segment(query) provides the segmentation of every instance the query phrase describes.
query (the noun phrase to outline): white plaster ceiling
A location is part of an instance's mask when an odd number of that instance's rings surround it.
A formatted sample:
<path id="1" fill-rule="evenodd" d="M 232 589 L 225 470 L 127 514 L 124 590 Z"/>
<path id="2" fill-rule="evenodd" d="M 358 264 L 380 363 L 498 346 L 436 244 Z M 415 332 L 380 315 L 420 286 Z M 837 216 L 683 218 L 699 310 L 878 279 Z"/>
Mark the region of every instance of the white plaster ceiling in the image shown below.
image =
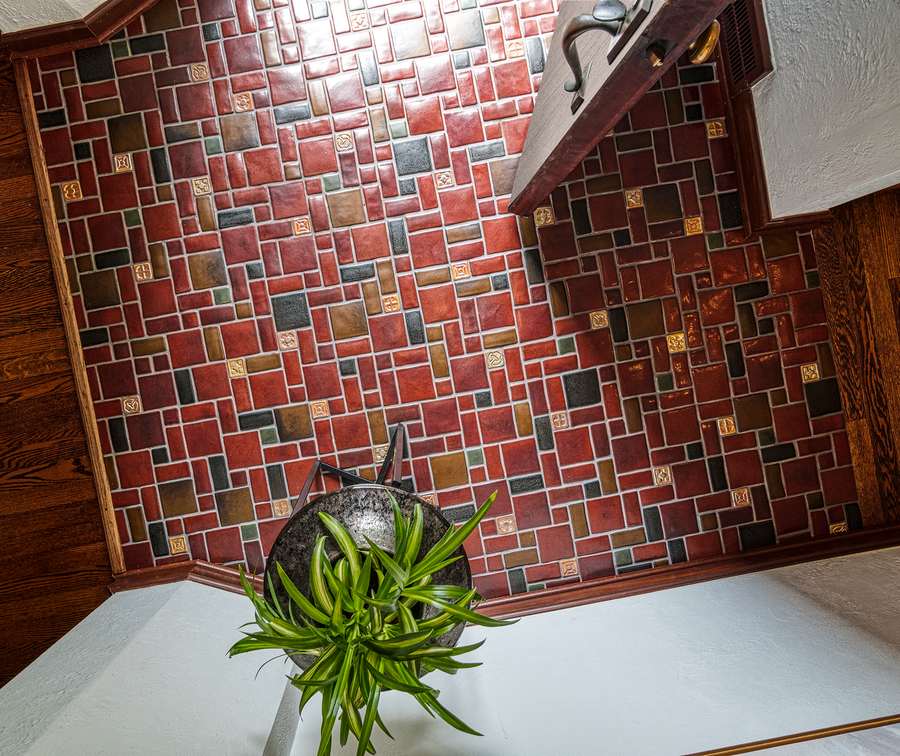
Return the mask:
<path id="1" fill-rule="evenodd" d="M 101 4 L 103 0 L 0 0 L 0 31 L 5 34 L 31 28 L 75 21 L 82 19 Z"/>

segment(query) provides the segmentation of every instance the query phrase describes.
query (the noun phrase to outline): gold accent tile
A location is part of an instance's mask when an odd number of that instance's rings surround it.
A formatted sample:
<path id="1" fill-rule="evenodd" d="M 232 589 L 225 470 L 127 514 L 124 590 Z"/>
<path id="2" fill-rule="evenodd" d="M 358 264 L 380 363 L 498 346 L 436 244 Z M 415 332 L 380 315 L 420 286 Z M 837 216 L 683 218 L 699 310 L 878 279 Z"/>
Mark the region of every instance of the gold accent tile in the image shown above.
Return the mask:
<path id="1" fill-rule="evenodd" d="M 273 502 L 273 508 L 275 516 L 281 517 L 289 515 L 291 511 L 290 503 L 288 499 L 281 499 Z"/>
<path id="2" fill-rule="evenodd" d="M 505 365 L 503 352 L 499 350 L 492 350 L 487 353 L 487 364 L 489 369 L 494 369 L 503 367 Z"/>
<path id="3" fill-rule="evenodd" d="M 656 467 L 653 468 L 653 473 L 654 485 L 658 486 L 667 485 L 672 483 L 672 475 L 671 466 L 667 465 L 666 466 Z"/>
<path id="4" fill-rule="evenodd" d="M 429 493 L 427 494 L 420 494 L 419 497 L 425 501 L 433 506 L 436 506 L 436 493 Z"/>
<path id="5" fill-rule="evenodd" d="M 550 414 L 552 428 L 556 430 L 564 429 L 569 427 L 568 417 L 566 412 L 555 412 Z"/>
<path id="6" fill-rule="evenodd" d="M 185 536 L 177 536 L 168 539 L 170 554 L 174 555 L 183 553 L 187 553 L 187 544 Z"/>
<path id="7" fill-rule="evenodd" d="M 116 173 L 123 172 L 127 172 L 132 170 L 132 166 L 131 155 L 128 153 L 115 155 L 113 156 L 114 164 L 114 169 Z"/>
<path id="8" fill-rule="evenodd" d="M 209 177 L 193 178 L 192 180 L 193 196 L 200 196 L 210 194 L 212 193 L 211 181 L 210 181 Z"/>
<path id="9" fill-rule="evenodd" d="M 298 345 L 296 333 L 295 331 L 287 331 L 283 332 L 278 332 L 277 337 L 280 350 L 291 350 L 297 348 Z"/>
<path id="10" fill-rule="evenodd" d="M 525 53 L 524 45 L 521 40 L 515 40 L 507 42 L 507 54 L 509 58 L 515 58 L 524 57 Z"/>
<path id="11" fill-rule="evenodd" d="M 354 145 L 352 133 L 350 132 L 343 132 L 335 135 L 335 140 L 336 150 L 339 152 L 343 152 L 352 150 Z"/>
<path id="12" fill-rule="evenodd" d="M 254 106 L 251 94 L 248 92 L 233 94 L 233 101 L 235 112 L 244 112 L 253 110 Z"/>
<path id="13" fill-rule="evenodd" d="M 496 518 L 496 525 L 499 533 L 510 533 L 515 531 L 516 527 L 515 519 L 513 515 L 507 515 Z"/>
<path id="14" fill-rule="evenodd" d="M 153 270 L 151 262 L 142 262 L 133 265 L 135 277 L 137 281 L 142 281 L 151 280 L 153 277 Z"/>
<path id="15" fill-rule="evenodd" d="M 198 63 L 190 65 L 190 71 L 191 79 L 196 82 L 207 80 L 210 78 L 208 65 L 205 63 Z"/>
<path id="16" fill-rule="evenodd" d="M 560 561 L 561 577 L 578 576 L 578 569 L 577 560 L 573 559 L 569 559 Z"/>
<path id="17" fill-rule="evenodd" d="M 720 121 L 716 120 L 714 121 L 710 121 L 706 123 L 707 134 L 710 139 L 723 137 L 725 134 L 724 124 Z"/>
<path id="18" fill-rule="evenodd" d="M 723 436 L 734 434 L 736 431 L 735 418 L 730 416 L 729 417 L 717 419 L 719 434 Z"/>
<path id="19" fill-rule="evenodd" d="M 382 305 L 384 312 L 388 313 L 392 312 L 396 312 L 401 309 L 400 302 L 398 295 L 382 296 Z"/>
<path id="20" fill-rule="evenodd" d="M 378 445 L 373 447 L 373 453 L 374 461 L 378 463 L 384 462 L 386 458 L 389 447 L 389 444 L 382 445 Z"/>
<path id="21" fill-rule="evenodd" d="M 122 398 L 122 406 L 124 414 L 139 414 L 142 410 L 142 405 L 140 396 L 135 395 Z"/>
<path id="22" fill-rule="evenodd" d="M 66 201 L 72 201 L 82 199 L 82 193 L 79 180 L 62 184 L 61 191 L 63 196 Z"/>
<path id="23" fill-rule="evenodd" d="M 554 224 L 552 207 L 548 206 L 537 207 L 534 213 L 534 221 L 536 226 L 545 226 Z"/>
<path id="24" fill-rule="evenodd" d="M 329 411 L 327 401 L 316 401 L 314 402 L 310 402 L 309 408 L 313 418 L 320 418 L 329 416 Z"/>
<path id="25" fill-rule="evenodd" d="M 811 363 L 807 364 L 801 365 L 801 378 L 803 383 L 805 383 L 819 380 L 819 369 L 817 363 Z"/>
<path id="26" fill-rule="evenodd" d="M 669 353 L 675 353 L 687 351 L 686 338 L 684 331 L 666 336 Z"/>
<path id="27" fill-rule="evenodd" d="M 732 502 L 732 506 L 737 507 L 746 506 L 751 504 L 749 488 L 745 487 L 731 491 Z"/>
<path id="28" fill-rule="evenodd" d="M 470 277 L 470 271 L 468 262 L 458 262 L 452 264 L 452 274 L 453 280 L 458 280 L 465 279 Z"/>
<path id="29" fill-rule="evenodd" d="M 453 175 L 451 171 L 447 170 L 448 171 L 440 171 L 435 174 L 437 189 L 445 189 L 453 186 L 454 184 Z"/>
<path id="30" fill-rule="evenodd" d="M 642 191 L 639 189 L 625 190 L 625 199 L 627 208 L 634 208 L 643 206 L 643 202 Z"/>
<path id="31" fill-rule="evenodd" d="M 609 327 L 608 312 L 605 310 L 599 310 L 590 313 L 590 325 L 592 330 L 597 329 Z"/>
<path id="32" fill-rule="evenodd" d="M 693 235 L 702 234 L 703 232 L 702 218 L 699 216 L 696 217 L 686 218 L 684 222 L 686 235 Z"/>
<path id="33" fill-rule="evenodd" d="M 309 216 L 304 216 L 302 217 L 293 219 L 292 223 L 293 225 L 293 231 L 294 235 L 304 235 L 312 233 Z"/>
<path id="34" fill-rule="evenodd" d="M 351 13 L 350 16 L 351 29 L 355 32 L 361 31 L 369 28 L 369 24 L 367 14 L 363 11 L 358 13 Z"/>
<path id="35" fill-rule="evenodd" d="M 228 360 L 227 364 L 229 376 L 231 378 L 247 375 L 246 363 L 243 358 L 235 358 L 237 359 Z"/>
<path id="36" fill-rule="evenodd" d="M 829 530 L 831 534 L 842 533 L 847 532 L 848 528 L 846 522 L 841 522 L 839 523 L 835 523 L 830 525 Z"/>

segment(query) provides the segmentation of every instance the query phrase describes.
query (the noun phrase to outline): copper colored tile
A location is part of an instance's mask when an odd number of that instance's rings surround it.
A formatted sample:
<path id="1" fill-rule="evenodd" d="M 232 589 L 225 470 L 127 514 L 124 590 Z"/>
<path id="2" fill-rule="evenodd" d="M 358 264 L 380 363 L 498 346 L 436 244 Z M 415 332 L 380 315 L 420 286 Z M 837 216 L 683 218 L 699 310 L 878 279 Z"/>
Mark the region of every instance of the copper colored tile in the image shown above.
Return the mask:
<path id="1" fill-rule="evenodd" d="M 314 116 L 320 116 L 327 115 L 329 111 L 328 103 L 326 93 L 324 81 L 312 81 L 308 83 L 310 105 Z"/>
<path id="2" fill-rule="evenodd" d="M 626 306 L 626 311 L 630 335 L 632 340 L 638 340 L 663 335 L 666 331 L 660 299 Z"/>
<path id="3" fill-rule="evenodd" d="M 395 59 L 402 60 L 430 55 L 431 51 L 428 40 L 428 34 L 423 20 L 418 19 L 410 21 L 391 25 L 390 30 Z"/>
<path id="4" fill-rule="evenodd" d="M 523 548 L 528 548 L 536 546 L 536 539 L 534 530 L 530 530 L 518 534 L 519 536 L 519 545 Z"/>
<path id="5" fill-rule="evenodd" d="M 275 409 L 275 418 L 279 439 L 283 442 L 296 441 L 313 437 L 314 433 L 311 421 L 309 406 L 306 403 Z"/>
<path id="6" fill-rule="evenodd" d="M 537 564 L 539 560 L 537 549 L 532 548 L 504 554 L 504 564 L 507 569 L 528 565 Z"/>
<path id="7" fill-rule="evenodd" d="M 700 516 L 699 518 L 701 530 L 705 532 L 712 530 L 716 530 L 718 526 L 717 518 L 714 513 L 708 513 Z"/>
<path id="8" fill-rule="evenodd" d="M 450 377 L 450 371 L 447 357 L 446 350 L 443 344 L 433 344 L 429 346 L 433 374 L 435 378 L 445 378 Z"/>
<path id="9" fill-rule="evenodd" d="M 198 508 L 192 480 L 180 480 L 171 482 L 160 483 L 157 488 L 163 513 L 166 518 L 176 517 L 197 512 Z"/>
<path id="10" fill-rule="evenodd" d="M 393 267 L 392 263 L 388 260 L 384 260 L 376 262 L 377 275 L 382 295 L 395 293 L 397 290 Z"/>
<path id="11" fill-rule="evenodd" d="M 554 317 L 566 317 L 569 313 L 569 308 L 566 290 L 564 282 L 560 281 L 556 281 L 549 284 L 549 299 L 552 312 Z"/>
<path id="12" fill-rule="evenodd" d="M 371 88 L 366 90 L 366 100 L 369 105 L 375 105 L 383 102 L 383 93 L 381 87 Z"/>
<path id="13" fill-rule="evenodd" d="M 85 105 L 85 112 L 88 119 L 90 120 L 117 115 L 121 114 L 121 107 L 118 98 L 110 98 L 112 99 L 101 100 L 90 102 Z"/>
<path id="14" fill-rule="evenodd" d="M 735 419 L 740 432 L 765 428 L 772 426 L 772 420 L 767 393 L 758 393 L 734 398 Z"/>
<path id="15" fill-rule="evenodd" d="M 637 433 L 643 431 L 642 413 L 641 412 L 640 401 L 637 397 L 623 400 L 623 406 L 626 426 L 628 433 Z"/>
<path id="16" fill-rule="evenodd" d="M 374 315 L 381 314 L 382 310 L 382 300 L 378 289 L 378 285 L 373 281 L 366 281 L 361 284 L 362 292 L 366 310 L 368 315 Z"/>
<path id="17" fill-rule="evenodd" d="M 366 217 L 361 190 L 355 189 L 341 192 L 332 192 L 327 194 L 326 198 L 333 227 L 342 227 L 359 224 L 366 222 Z"/>
<path id="18" fill-rule="evenodd" d="M 622 345 L 615 346 L 615 354 L 616 360 L 621 362 L 630 360 L 632 357 L 631 346 L 627 344 Z"/>
<path id="19" fill-rule="evenodd" d="M 779 406 L 783 405 L 787 403 L 787 394 L 784 388 L 778 388 L 780 389 L 773 390 L 770 395 L 771 406 Z"/>
<path id="20" fill-rule="evenodd" d="M 255 514 L 251 495 L 249 487 L 215 493 L 215 497 L 220 523 L 224 526 L 234 525 L 255 520 Z"/>
<path id="21" fill-rule="evenodd" d="M 456 284 L 457 296 L 461 298 L 486 293 L 491 290 L 490 280 L 486 278 L 481 278 L 473 280 L 463 281 Z"/>
<path id="22" fill-rule="evenodd" d="M 206 231 L 213 231 L 217 229 L 216 211 L 211 196 L 202 196 L 196 198 L 197 207 L 201 230 Z"/>
<path id="23" fill-rule="evenodd" d="M 784 487 L 780 467 L 779 465 L 771 465 L 764 468 L 767 490 L 770 499 L 777 499 L 785 497 L 786 493 Z"/>
<path id="24" fill-rule="evenodd" d="M 73 86 L 78 83 L 77 77 L 74 69 L 68 69 L 60 72 L 60 82 L 63 87 Z"/>
<path id="25" fill-rule="evenodd" d="M 253 316 L 252 304 L 249 302 L 240 302 L 235 304 L 235 312 L 238 319 L 245 319 Z"/>
<path id="26" fill-rule="evenodd" d="M 118 288 L 118 282 L 115 270 L 110 269 L 80 276 L 80 282 L 83 294 L 83 302 L 85 309 L 92 310 L 119 304 L 120 300 Z"/>
<path id="27" fill-rule="evenodd" d="M 199 290 L 228 285 L 228 277 L 224 258 L 221 252 L 217 250 L 215 251 L 199 253 L 188 256 L 188 263 L 192 285 L 195 290 Z"/>
<path id="28" fill-rule="evenodd" d="M 132 542 L 142 542 L 147 540 L 147 532 L 142 507 L 141 506 L 130 507 L 125 510 Z"/>
<path id="29" fill-rule="evenodd" d="M 113 154 L 133 152 L 145 149 L 147 144 L 143 118 L 140 112 L 111 119 L 107 122 L 111 150 Z"/>
<path id="30" fill-rule="evenodd" d="M 145 339 L 135 340 L 131 342 L 132 356 L 144 356 L 164 352 L 167 347 L 164 337 L 153 337 Z"/>
<path id="31" fill-rule="evenodd" d="M 600 481 L 602 493 L 607 495 L 617 492 L 617 484 L 613 461 L 610 459 L 602 460 L 597 463 L 598 475 Z"/>
<path id="32" fill-rule="evenodd" d="M 171 201 L 175 199 L 174 191 L 171 185 L 164 185 L 156 187 L 157 200 L 161 202 Z"/>
<path id="33" fill-rule="evenodd" d="M 285 180 L 290 181 L 300 179 L 302 175 L 299 163 L 292 163 L 283 165 Z"/>
<path id="34" fill-rule="evenodd" d="M 377 143 L 390 141 L 390 132 L 388 128 L 385 113 L 383 108 L 369 108 L 369 114 L 373 140 Z"/>
<path id="35" fill-rule="evenodd" d="M 799 253 L 799 250 L 796 232 L 791 231 L 775 234 L 766 234 L 761 236 L 765 258 L 770 259 Z"/>
<path id="36" fill-rule="evenodd" d="M 495 197 L 511 193 L 513 180 L 519 163 L 519 156 L 499 160 L 491 161 L 489 165 L 491 177 Z"/>
<path id="37" fill-rule="evenodd" d="M 517 217 L 520 235 L 524 247 L 534 247 L 538 246 L 538 241 L 533 216 Z"/>
<path id="38" fill-rule="evenodd" d="M 599 194 L 622 190 L 621 179 L 618 174 L 610 174 L 588 179 L 586 182 L 586 189 L 589 194 Z"/>
<path id="39" fill-rule="evenodd" d="M 281 61 L 277 40 L 275 32 L 271 30 L 260 32 L 260 38 L 265 66 L 270 67 L 280 65 Z"/>
<path id="40" fill-rule="evenodd" d="M 329 315 L 335 340 L 340 340 L 362 336 L 368 334 L 366 311 L 364 303 L 359 301 L 329 307 Z"/>
<path id="41" fill-rule="evenodd" d="M 219 330 L 218 328 L 211 326 L 203 329 L 204 340 L 208 357 L 211 362 L 221 361 L 225 359 L 224 351 Z"/>
<path id="42" fill-rule="evenodd" d="M 611 534 L 611 541 L 613 548 L 620 548 L 640 544 L 646 542 L 646 535 L 643 527 Z"/>
<path id="43" fill-rule="evenodd" d="M 449 266 L 441 266 L 443 267 L 416 272 L 416 282 L 419 287 L 449 282 L 451 279 L 451 272 Z"/>
<path id="44" fill-rule="evenodd" d="M 518 434 L 521 437 L 533 435 L 533 421 L 528 402 L 521 402 L 514 405 L 515 420 Z"/>
<path id="45" fill-rule="evenodd" d="M 427 340 L 430 342 L 442 340 L 443 336 L 443 329 L 439 326 L 428 326 L 426 329 Z"/>
<path id="46" fill-rule="evenodd" d="M 480 224 L 476 223 L 472 223 L 445 229 L 448 243 L 453 243 L 481 238 L 482 234 Z M 537 246 L 537 240 L 533 243 Z"/>
<path id="47" fill-rule="evenodd" d="M 465 453 L 461 451 L 448 454 L 433 456 L 429 458 L 433 482 L 435 490 L 441 490 L 466 485 L 468 481 Z"/>
<path id="48" fill-rule="evenodd" d="M 501 331 L 485 334 L 483 334 L 482 339 L 483 345 L 485 349 L 489 349 L 512 344 L 517 343 L 518 337 L 517 333 L 515 329 L 509 329 Z"/>
<path id="49" fill-rule="evenodd" d="M 367 413 L 368 421 L 372 442 L 375 444 L 387 444 L 389 440 L 382 410 L 372 410 Z"/>
<path id="50" fill-rule="evenodd" d="M 226 152 L 247 150 L 260 146 L 256 117 L 253 112 L 246 112 L 220 118 L 220 123 L 223 147 Z"/>
<path id="51" fill-rule="evenodd" d="M 246 368 L 248 374 L 270 370 L 281 369 L 281 363 L 280 355 L 276 353 L 246 358 Z"/>
<path id="52" fill-rule="evenodd" d="M 585 508 L 583 503 L 572 504 L 568 507 L 570 520 L 574 537 L 577 538 L 588 536 L 590 532 L 587 522 L 585 512 Z"/>

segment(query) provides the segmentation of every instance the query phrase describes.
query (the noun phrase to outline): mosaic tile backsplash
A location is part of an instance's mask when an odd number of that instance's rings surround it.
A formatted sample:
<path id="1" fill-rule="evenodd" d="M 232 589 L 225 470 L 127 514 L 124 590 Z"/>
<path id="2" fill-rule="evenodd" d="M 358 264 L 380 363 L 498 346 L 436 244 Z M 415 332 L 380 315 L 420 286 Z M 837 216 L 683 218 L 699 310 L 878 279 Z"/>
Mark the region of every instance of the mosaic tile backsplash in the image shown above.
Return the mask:
<path id="1" fill-rule="evenodd" d="M 403 422 L 409 435 L 403 482 L 459 522 L 496 488 L 494 515 L 466 542 L 478 586 L 490 598 L 806 538 L 861 525 L 811 236 L 789 232 L 744 242 L 728 126 L 714 65 L 673 67 L 529 220 L 505 212 L 559 5 L 551 1 L 163 0 L 106 45 L 31 61 L 29 70 L 126 563 L 132 569 L 195 558 L 259 569 L 315 457 L 372 479 L 395 424 Z M 316 481 L 317 492 L 340 485 L 331 476 Z"/>

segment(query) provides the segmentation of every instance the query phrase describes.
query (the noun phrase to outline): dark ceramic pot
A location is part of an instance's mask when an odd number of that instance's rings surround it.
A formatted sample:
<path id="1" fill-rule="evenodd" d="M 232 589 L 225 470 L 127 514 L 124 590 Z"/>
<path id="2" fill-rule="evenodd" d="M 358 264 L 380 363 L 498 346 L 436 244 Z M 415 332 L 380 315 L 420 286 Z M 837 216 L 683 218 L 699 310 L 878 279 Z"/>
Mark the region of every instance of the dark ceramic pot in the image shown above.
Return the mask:
<path id="1" fill-rule="evenodd" d="M 373 484 L 347 487 L 330 492 L 310 502 L 291 518 L 275 540 L 266 563 L 265 588 L 266 597 L 271 601 L 270 579 L 278 602 L 284 609 L 291 603 L 295 618 L 304 613 L 290 599 L 280 580 L 276 566 L 277 562 L 306 598 L 312 600 L 309 579 L 311 559 L 317 538 L 327 536 L 326 554 L 333 563 L 342 554 L 336 542 L 324 526 L 318 512 L 326 512 L 344 525 L 361 549 L 367 549 L 366 536 L 389 554 L 393 554 L 395 549 L 393 513 L 387 491 L 393 495 L 405 519 L 412 518 L 416 502 L 421 504 L 423 512 L 423 537 L 417 560 L 422 558 L 446 533 L 451 524 L 434 506 L 402 490 Z M 461 546 L 453 555 L 463 557 L 433 574 L 433 584 L 454 585 L 468 589 L 472 587 L 471 571 L 464 551 Z M 463 630 L 461 626 L 433 640 L 432 645 L 447 647 L 455 646 Z M 292 653 L 291 658 L 304 670 L 316 657 Z M 423 609 L 423 618 L 436 615 L 438 610 L 426 605 Z"/>

